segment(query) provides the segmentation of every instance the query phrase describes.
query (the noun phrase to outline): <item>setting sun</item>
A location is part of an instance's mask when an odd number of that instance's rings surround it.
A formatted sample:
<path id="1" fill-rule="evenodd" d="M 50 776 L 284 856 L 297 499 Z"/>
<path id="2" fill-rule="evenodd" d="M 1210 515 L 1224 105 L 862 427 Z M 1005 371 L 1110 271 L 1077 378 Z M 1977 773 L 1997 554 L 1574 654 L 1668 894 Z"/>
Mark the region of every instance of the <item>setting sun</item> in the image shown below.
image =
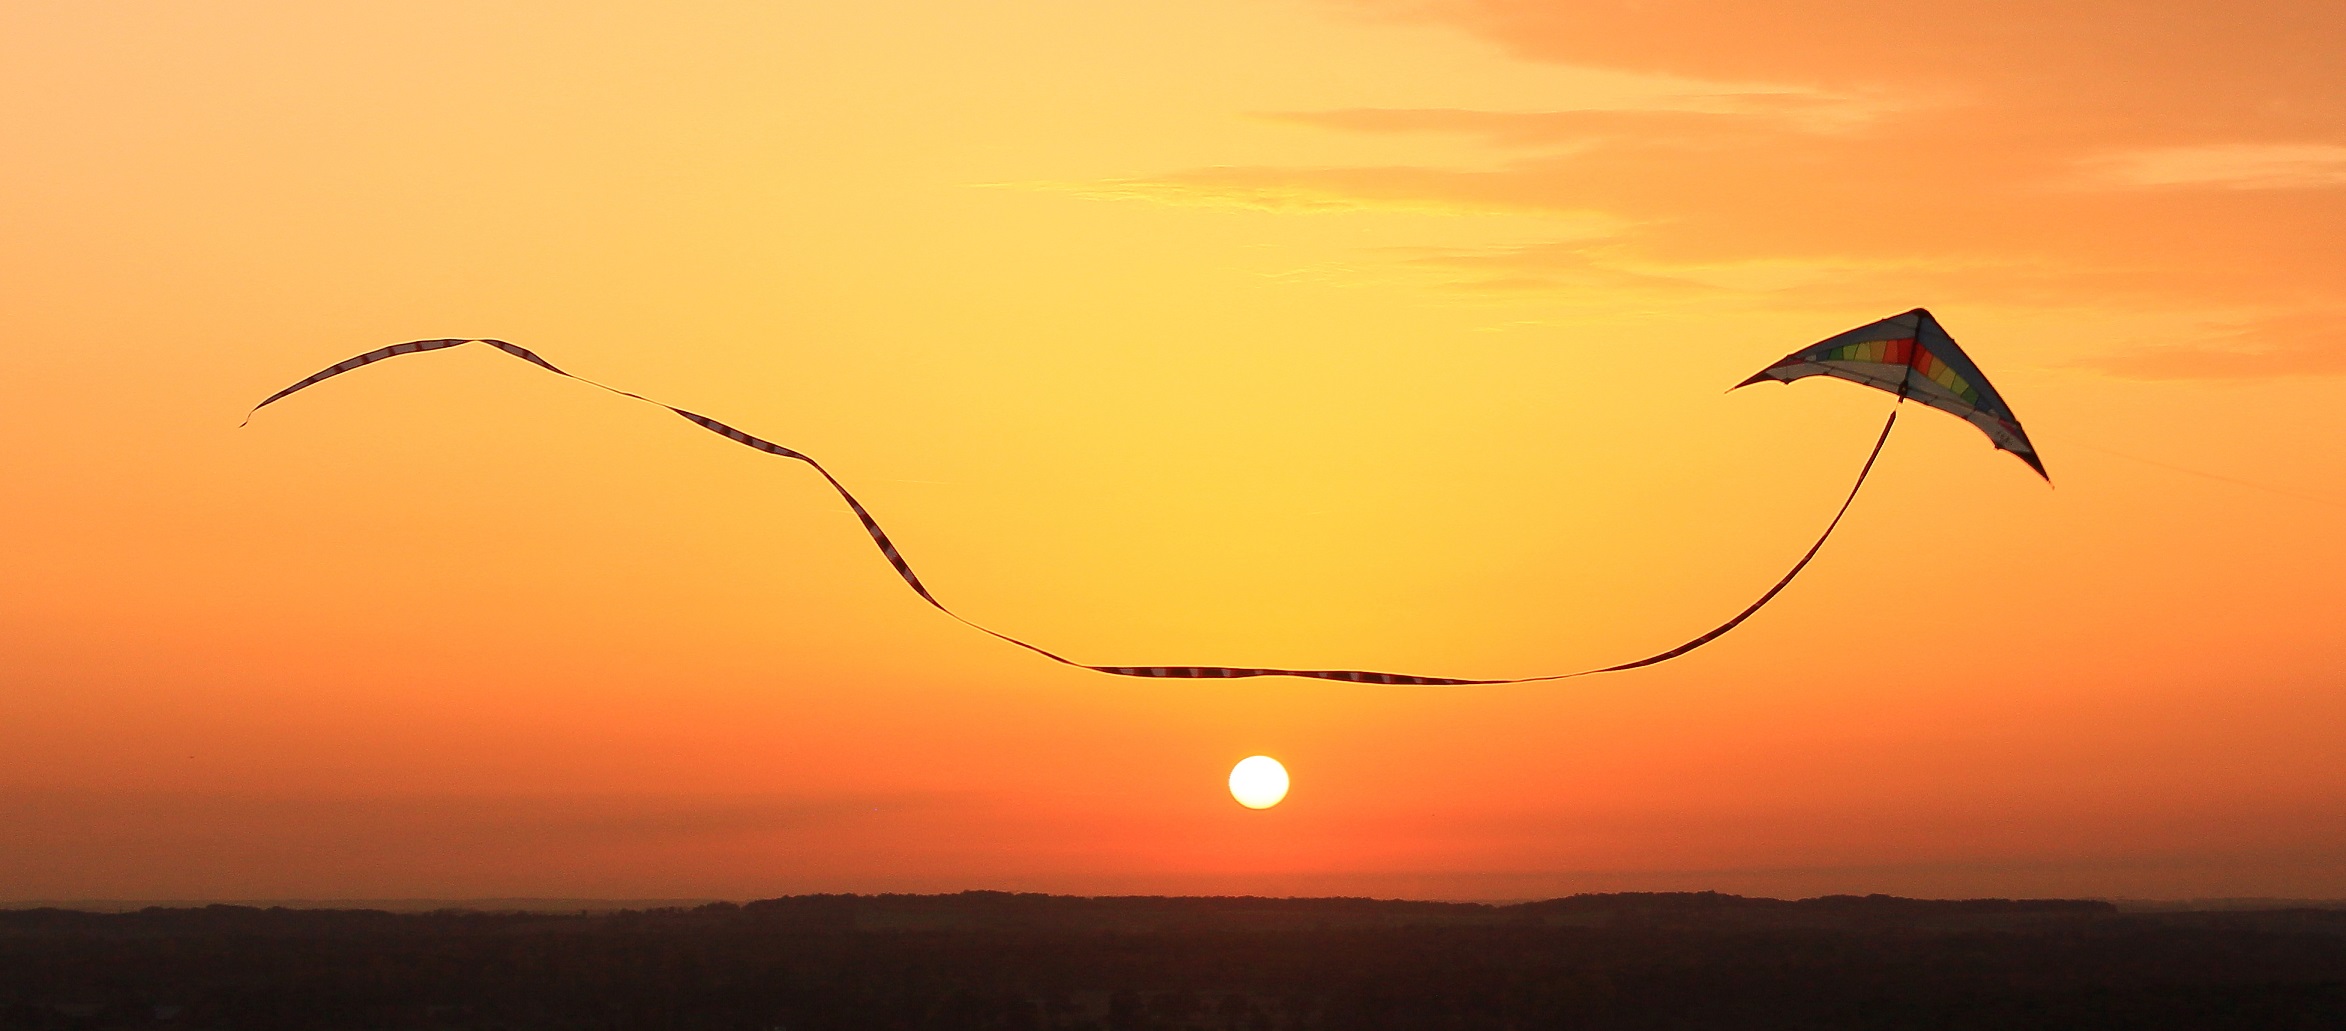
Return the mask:
<path id="1" fill-rule="evenodd" d="M 1232 796 L 1241 804 L 1251 809 L 1267 809 L 1280 803 L 1287 795 L 1290 784 L 1289 775 L 1281 763 L 1269 756 L 1255 755 L 1242 760 L 1231 770 L 1228 783 Z"/>

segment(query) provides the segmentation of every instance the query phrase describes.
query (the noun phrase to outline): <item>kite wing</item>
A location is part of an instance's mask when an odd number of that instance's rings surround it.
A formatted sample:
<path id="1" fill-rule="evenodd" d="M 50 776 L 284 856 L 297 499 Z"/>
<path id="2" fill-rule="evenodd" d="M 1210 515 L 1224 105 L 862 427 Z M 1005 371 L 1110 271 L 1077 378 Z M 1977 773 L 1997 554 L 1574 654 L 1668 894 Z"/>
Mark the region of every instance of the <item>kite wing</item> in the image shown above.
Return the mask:
<path id="1" fill-rule="evenodd" d="M 1849 331 L 1796 351 L 1737 385 L 1741 387 L 1765 381 L 1787 382 L 1819 374 L 1860 383 L 1954 414 L 1981 429 L 1999 449 L 2012 452 L 2050 482 L 2044 467 L 2016 416 L 1977 367 L 1926 309 L 1919 308 Z"/>

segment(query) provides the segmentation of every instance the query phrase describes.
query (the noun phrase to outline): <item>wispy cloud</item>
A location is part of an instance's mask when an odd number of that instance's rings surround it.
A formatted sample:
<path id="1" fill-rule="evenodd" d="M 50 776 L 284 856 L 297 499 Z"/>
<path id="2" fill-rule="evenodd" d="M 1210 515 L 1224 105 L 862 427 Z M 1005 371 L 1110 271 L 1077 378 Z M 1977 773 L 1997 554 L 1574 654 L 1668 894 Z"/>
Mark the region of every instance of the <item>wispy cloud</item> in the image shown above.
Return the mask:
<path id="1" fill-rule="evenodd" d="M 2135 380 L 2269 380 L 2299 376 L 2346 376 L 2346 329 L 2324 329 L 2320 331 L 2285 331 L 2269 324 L 2204 343 L 2147 348 L 2087 359 L 2078 365 Z M 2276 319 L 2277 324 L 2300 324 L 2307 319 Z"/>
<path id="2" fill-rule="evenodd" d="M 1711 94 L 1666 98 L 1667 106 L 1529 111 L 1501 111 L 1448 108 L 1368 108 L 1264 113 L 1263 119 L 1334 130 L 1376 134 L 1431 134 L 1465 136 L 1502 146 L 1552 148 L 1584 145 L 1593 141 L 1627 137 L 1641 140 L 1672 139 L 1691 142 L 1744 133 L 1793 131 L 1817 133 L 1848 131 L 1870 123 L 1889 109 L 1882 103 L 1824 94 L 1788 92 Z"/>
<path id="3" fill-rule="evenodd" d="M 2269 318 L 2194 344 L 2156 346 L 2092 358 L 2078 364 L 2127 378 L 2151 380 L 2213 379 L 2266 379 L 2307 376 L 2346 375 L 2346 313 L 2324 311 L 2295 313 Z"/>
<path id="4" fill-rule="evenodd" d="M 2115 8 L 2037 0 L 1956 0 L 1930 5 L 1681 0 L 1671 5 L 1555 4 L 1540 0 L 1355 0 L 1398 16 L 1448 22 L 1534 60 L 1670 75 L 1704 87 L 1600 107 L 1526 111 L 1364 106 L 1260 115 L 1303 130 L 1480 143 L 1497 154 L 1373 167 L 1218 166 L 1091 182 L 1028 184 L 1092 197 L 1301 214 L 1390 211 L 1540 217 L 1557 227 L 1547 241 L 1526 246 L 1386 253 L 1387 270 L 1423 276 L 1456 291 L 1564 303 L 1854 306 L 1869 300 L 2115 312 L 2171 325 L 2211 322 L 2228 312 L 2329 310 L 2346 299 L 2335 278 L 2346 250 L 2346 147 L 2330 141 L 2346 117 L 2346 66 L 2328 57 L 2346 38 L 2346 7 L 2301 5 L 2279 22 L 2213 5 L 2177 22 L 2144 23 Z M 2086 358 L 2056 352 L 2042 358 L 2137 378 L 2236 378 L 2335 374 L 2346 357 L 2325 325 L 2288 323 L 2278 320 L 2192 343 Z M 2058 346 L 2108 347 L 2108 336 Z M 2114 24 L 2135 34 L 2105 39 Z"/>
<path id="5" fill-rule="evenodd" d="M 2106 184 L 2135 187 L 2198 186 L 2238 189 L 2302 189 L 2346 186 L 2346 146 L 2331 144 L 2244 144 L 2236 143 L 2144 149 L 2089 159 L 2084 165 L 2090 178 Z"/>
<path id="6" fill-rule="evenodd" d="M 1538 213 L 1583 220 L 1593 225 L 1615 222 L 1595 211 L 1559 204 L 1536 189 L 1525 189 L 1522 176 L 1507 170 L 1478 171 L 1409 167 L 1296 168 L 1225 166 L 1182 171 L 1161 176 L 1088 181 L 987 184 L 1073 193 L 1083 196 L 1185 205 L 1229 207 L 1293 213 L 1318 213 L 1375 210 L 1453 214 Z"/>
<path id="7" fill-rule="evenodd" d="M 1615 243 L 1554 241 L 1528 246 L 1472 250 L 1442 250 L 1425 252 L 1405 259 L 1409 265 L 1458 276 L 1453 286 L 1480 291 L 1515 292 L 1597 288 L 1638 294 L 1745 293 L 1776 292 L 1829 281 L 1858 270 L 1853 263 L 1775 259 L 1711 263 L 1658 261 Z"/>

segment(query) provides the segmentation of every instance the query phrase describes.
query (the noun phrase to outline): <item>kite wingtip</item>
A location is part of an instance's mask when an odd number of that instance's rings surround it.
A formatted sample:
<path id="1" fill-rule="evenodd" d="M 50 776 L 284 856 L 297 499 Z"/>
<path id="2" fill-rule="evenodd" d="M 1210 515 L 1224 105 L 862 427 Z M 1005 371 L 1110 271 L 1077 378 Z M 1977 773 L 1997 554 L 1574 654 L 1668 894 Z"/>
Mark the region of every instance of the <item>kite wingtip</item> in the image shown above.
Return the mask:
<path id="1" fill-rule="evenodd" d="M 2041 477 L 2050 486 L 2054 485 L 2043 463 L 2033 451 L 2012 451 L 2019 458 Z"/>

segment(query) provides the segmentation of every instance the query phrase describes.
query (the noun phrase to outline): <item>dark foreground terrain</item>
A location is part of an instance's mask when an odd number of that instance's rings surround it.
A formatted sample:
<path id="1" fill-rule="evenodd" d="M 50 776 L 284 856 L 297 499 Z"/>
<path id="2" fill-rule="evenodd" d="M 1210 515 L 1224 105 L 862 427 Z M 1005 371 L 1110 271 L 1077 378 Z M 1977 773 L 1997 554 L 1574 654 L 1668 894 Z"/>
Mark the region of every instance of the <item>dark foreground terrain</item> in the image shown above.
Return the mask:
<path id="1" fill-rule="evenodd" d="M 51 909 L 0 911 L 0 1028 L 276 1028 L 885 1029 L 1199 1029 L 2346 1028 L 2346 912 L 2310 911 L 2120 913 L 2105 902 L 1827 898 L 1790 902 L 1709 894 L 1584 896 L 1507 906 L 1328 899 L 1078 898 L 975 893 L 951 896 L 812 896 L 692 908 L 574 915 L 205 907 L 102 914 Z"/>

